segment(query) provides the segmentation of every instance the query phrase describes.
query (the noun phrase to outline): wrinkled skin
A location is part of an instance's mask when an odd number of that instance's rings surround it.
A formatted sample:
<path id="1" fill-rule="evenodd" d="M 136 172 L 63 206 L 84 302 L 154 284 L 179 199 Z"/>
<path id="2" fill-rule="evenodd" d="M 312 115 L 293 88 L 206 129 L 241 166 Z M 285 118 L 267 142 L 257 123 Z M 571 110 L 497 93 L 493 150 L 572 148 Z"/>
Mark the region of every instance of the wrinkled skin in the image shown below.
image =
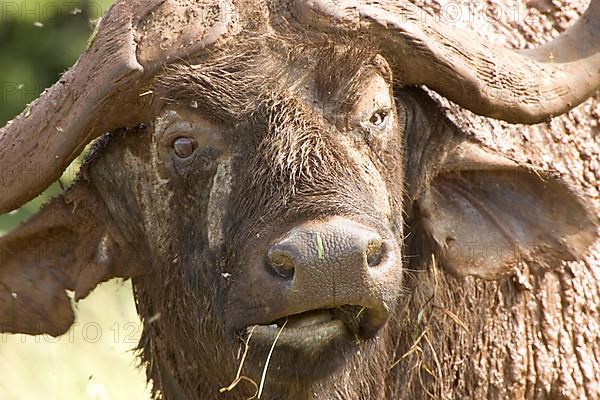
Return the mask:
<path id="1" fill-rule="evenodd" d="M 218 391 L 234 381 L 250 325 L 267 324 L 280 316 L 265 309 L 282 307 L 280 315 L 332 305 L 310 286 L 303 298 L 282 306 L 280 280 L 259 273 L 267 248 L 292 228 L 326 218 L 346 218 L 383 235 L 395 260 L 386 272 L 387 319 L 373 335 L 342 337 L 315 352 L 296 346 L 276 345 L 267 373 L 263 399 L 381 399 L 441 397 L 514 398 L 595 398 L 594 378 L 600 373 L 597 363 L 598 348 L 593 326 L 572 324 L 572 310 L 598 309 L 598 286 L 583 278 L 585 267 L 560 262 L 580 259 L 595 238 L 596 220 L 588 186 L 585 201 L 572 181 L 531 167 L 516 144 L 502 155 L 488 132 L 509 127 L 472 118 L 473 125 L 461 125 L 464 115 L 453 106 L 440 106 L 434 93 L 398 85 L 376 46 L 329 37 L 326 41 L 274 35 L 262 43 L 240 42 L 202 62 L 200 68 L 181 66 L 169 68 L 154 84 L 156 117 L 138 128 L 114 132 L 97 143 L 76 186 L 8 240 L 58 245 L 53 237 L 62 232 L 62 243 L 83 242 L 76 264 L 94 260 L 84 272 L 65 271 L 67 285 L 83 298 L 96 283 L 111 276 L 133 276 L 137 306 L 145 324 L 140 350 L 155 390 L 167 399 L 245 399 L 255 394 L 255 386 L 243 380 L 228 393 Z M 259 384 L 271 341 L 249 338 L 249 352 L 241 374 Z M 173 144 L 180 136 L 195 140 L 194 156 L 183 160 L 175 153 L 189 150 L 185 143 Z M 10 259 L 5 268 L 9 276 L 31 273 Z M 582 303 L 569 285 L 582 285 L 589 299 Z M 578 344 L 573 359 L 567 357 L 570 340 Z M 52 324 L 68 327 L 70 313 Z M 378 125 L 381 115 L 371 119 L 383 108 L 386 122 Z M 63 303 L 51 301 L 47 305 L 61 311 Z M 544 353 L 536 354 L 543 333 Z M 553 330 L 554 319 L 562 318 L 559 329 Z M 544 152 L 535 147 L 531 154 L 539 157 Z M 364 282 L 357 278 L 354 287 L 358 291 Z"/>

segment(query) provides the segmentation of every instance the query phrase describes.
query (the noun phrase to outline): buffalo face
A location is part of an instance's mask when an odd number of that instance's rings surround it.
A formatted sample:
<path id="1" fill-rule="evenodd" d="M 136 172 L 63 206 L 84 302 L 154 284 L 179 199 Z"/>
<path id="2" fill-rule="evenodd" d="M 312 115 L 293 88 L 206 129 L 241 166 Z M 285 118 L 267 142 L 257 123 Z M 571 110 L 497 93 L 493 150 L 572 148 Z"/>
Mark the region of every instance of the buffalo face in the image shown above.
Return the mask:
<path id="1" fill-rule="evenodd" d="M 394 310 L 402 287 L 402 155 L 405 110 L 394 102 L 390 69 L 371 47 L 352 48 L 347 43 L 328 45 L 324 49 L 312 48 L 302 51 L 265 49 L 259 54 L 230 56 L 244 59 L 243 67 L 223 77 L 200 66 L 173 68 L 159 80 L 168 101 L 147 134 L 153 136 L 150 161 L 158 181 L 142 187 L 139 197 L 145 225 L 156 227 L 145 231 L 161 233 L 148 247 L 165 266 L 155 265 L 157 276 L 175 269 L 186 276 L 174 285 L 210 301 L 199 305 L 196 314 L 217 313 L 211 321 L 218 320 L 224 347 L 236 348 L 243 341 L 249 341 L 250 353 L 245 365 L 257 376 L 262 371 L 271 346 L 278 341 L 269 371 L 270 381 L 316 380 L 341 368 L 360 352 L 365 341 L 376 340 Z M 282 62 L 289 53 L 295 60 L 291 66 Z M 220 98 L 231 101 L 226 108 L 215 100 Z M 246 93 L 237 88 L 241 80 L 246 86 Z M 153 193 L 146 187 L 161 188 Z"/>

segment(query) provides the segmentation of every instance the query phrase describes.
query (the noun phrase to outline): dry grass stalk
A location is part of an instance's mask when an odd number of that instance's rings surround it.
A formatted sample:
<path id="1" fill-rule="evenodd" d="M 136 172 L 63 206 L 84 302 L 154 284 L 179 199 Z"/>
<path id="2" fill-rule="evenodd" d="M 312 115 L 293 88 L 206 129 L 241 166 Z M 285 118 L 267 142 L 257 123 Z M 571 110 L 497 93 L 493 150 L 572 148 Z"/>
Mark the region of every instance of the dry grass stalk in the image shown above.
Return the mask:
<path id="1" fill-rule="evenodd" d="M 221 393 L 229 392 L 236 388 L 241 381 L 245 381 L 250 383 L 254 386 L 256 391 L 254 395 L 247 400 L 255 399 L 258 394 L 258 386 L 255 381 L 245 376 L 241 376 L 241 372 L 244 364 L 249 350 L 249 342 L 251 338 L 256 327 L 256 325 L 252 327 L 252 328 L 244 344 L 244 352 L 241 359 L 236 376 L 234 380 L 229 386 L 221 388 L 219 391 Z"/>
<path id="2" fill-rule="evenodd" d="M 267 357 L 260 384 L 258 394 L 258 399 L 260 399 L 262 395 L 263 390 L 266 377 L 267 370 L 270 362 L 270 360 L 276 344 L 279 338 L 282 333 L 288 322 L 288 320 L 286 320 L 279 331 L 270 349 L 269 353 Z"/>

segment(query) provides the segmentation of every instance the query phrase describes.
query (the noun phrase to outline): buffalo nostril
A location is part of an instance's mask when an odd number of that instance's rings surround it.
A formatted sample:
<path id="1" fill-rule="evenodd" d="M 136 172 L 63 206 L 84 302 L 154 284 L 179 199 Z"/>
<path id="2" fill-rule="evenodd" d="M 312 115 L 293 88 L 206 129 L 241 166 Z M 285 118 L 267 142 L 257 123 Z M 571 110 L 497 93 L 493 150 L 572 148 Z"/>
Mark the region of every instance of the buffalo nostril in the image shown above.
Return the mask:
<path id="1" fill-rule="evenodd" d="M 369 267 L 374 267 L 378 266 L 382 262 L 385 252 L 385 247 L 383 241 L 379 239 L 375 239 L 377 240 L 372 240 L 368 242 L 366 253 L 367 263 Z"/>
<path id="2" fill-rule="evenodd" d="M 268 263 L 272 270 L 278 275 L 284 278 L 289 279 L 293 277 L 295 268 L 293 258 L 286 251 L 279 249 L 270 249 L 268 253 Z"/>

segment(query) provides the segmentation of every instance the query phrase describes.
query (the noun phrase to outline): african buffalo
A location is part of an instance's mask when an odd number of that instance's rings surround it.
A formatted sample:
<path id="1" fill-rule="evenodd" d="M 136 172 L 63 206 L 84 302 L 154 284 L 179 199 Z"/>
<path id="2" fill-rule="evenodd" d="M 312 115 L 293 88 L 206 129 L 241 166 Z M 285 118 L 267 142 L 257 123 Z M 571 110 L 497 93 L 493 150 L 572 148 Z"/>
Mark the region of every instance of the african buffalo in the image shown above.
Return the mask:
<path id="1" fill-rule="evenodd" d="M 114 277 L 133 278 L 135 300 L 145 326 L 139 349 L 156 395 L 166 399 L 267 399 L 596 398 L 600 397 L 600 278 L 597 244 L 600 103 L 593 97 L 600 86 L 600 0 L 585 4 L 516 4 L 533 18 L 479 18 L 450 21 L 442 15 L 446 3 L 381 0 L 147 0 L 118 0 L 104 16 L 91 45 L 75 65 L 23 113 L 0 130 L 0 213 L 15 209 L 45 189 L 92 140 L 97 139 L 75 184 L 29 221 L 0 240 L 0 331 L 60 335 L 72 325 L 74 316 L 66 289 L 82 299 L 99 283 Z"/>

